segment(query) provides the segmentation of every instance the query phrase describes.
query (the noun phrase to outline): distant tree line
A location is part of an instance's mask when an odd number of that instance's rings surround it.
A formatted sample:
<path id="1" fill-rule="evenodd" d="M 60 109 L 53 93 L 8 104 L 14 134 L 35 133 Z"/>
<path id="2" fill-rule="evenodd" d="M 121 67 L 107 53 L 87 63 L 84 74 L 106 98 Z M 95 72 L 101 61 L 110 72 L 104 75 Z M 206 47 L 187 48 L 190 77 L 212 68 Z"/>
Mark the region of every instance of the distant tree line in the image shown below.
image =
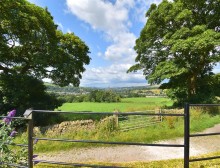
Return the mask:
<path id="1" fill-rule="evenodd" d="M 121 100 L 121 99 L 120 95 L 115 92 L 111 90 L 94 90 L 87 94 L 75 95 L 73 94 L 59 95 L 58 98 L 63 100 L 65 102 L 70 102 L 68 103 L 77 102 L 110 102 L 120 102 Z"/>

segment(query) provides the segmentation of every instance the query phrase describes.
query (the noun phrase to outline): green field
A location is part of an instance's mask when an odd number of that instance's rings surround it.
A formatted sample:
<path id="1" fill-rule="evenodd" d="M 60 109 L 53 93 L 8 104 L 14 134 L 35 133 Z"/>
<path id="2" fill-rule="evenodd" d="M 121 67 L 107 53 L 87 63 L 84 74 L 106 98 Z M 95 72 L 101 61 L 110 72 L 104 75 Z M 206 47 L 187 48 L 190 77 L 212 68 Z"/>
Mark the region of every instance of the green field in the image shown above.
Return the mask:
<path id="1" fill-rule="evenodd" d="M 103 112 L 112 112 L 116 110 L 117 110 L 120 112 L 129 112 L 136 111 L 153 110 L 157 108 L 168 106 L 171 106 L 173 102 L 170 99 L 161 97 L 151 97 L 145 98 L 141 97 L 143 98 L 123 98 L 121 102 L 117 103 L 101 103 L 91 102 L 71 103 L 66 103 L 59 107 L 58 110 L 65 111 L 84 111 Z"/>

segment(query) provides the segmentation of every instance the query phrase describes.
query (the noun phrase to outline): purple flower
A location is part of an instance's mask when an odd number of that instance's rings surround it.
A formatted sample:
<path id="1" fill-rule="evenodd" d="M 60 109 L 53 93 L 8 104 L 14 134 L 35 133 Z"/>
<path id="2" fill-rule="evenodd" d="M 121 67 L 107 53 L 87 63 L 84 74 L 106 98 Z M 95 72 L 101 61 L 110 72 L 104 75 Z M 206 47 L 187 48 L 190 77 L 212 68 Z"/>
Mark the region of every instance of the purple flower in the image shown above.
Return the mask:
<path id="1" fill-rule="evenodd" d="M 37 161 L 33 161 L 34 165 L 38 164 L 40 162 L 36 160 Z"/>
<path id="2" fill-rule="evenodd" d="M 6 118 L 3 119 L 4 123 L 8 125 L 11 121 L 11 119 L 6 117 Z"/>
<path id="3" fill-rule="evenodd" d="M 16 113 L 16 112 L 15 108 L 14 110 L 10 111 L 8 115 L 8 117 L 14 117 Z"/>
<path id="4" fill-rule="evenodd" d="M 4 124 L 9 124 L 11 122 L 12 118 L 10 117 L 14 117 L 16 113 L 16 112 L 15 108 L 14 110 L 10 111 L 7 116 L 7 117 L 2 120 L 6 123 Z"/>
<path id="5" fill-rule="evenodd" d="M 14 137 L 17 133 L 15 130 L 11 132 L 10 137 Z"/>
<path id="6" fill-rule="evenodd" d="M 33 159 L 39 156 L 35 154 L 33 155 Z"/>
<path id="7" fill-rule="evenodd" d="M 37 144 L 38 140 L 37 138 L 36 138 L 33 143 L 33 144 Z"/>
<path id="8" fill-rule="evenodd" d="M 35 160 L 37 161 L 33 160 L 34 165 L 35 165 L 39 163 L 39 161 Z M 32 159 L 33 157 L 33 159 L 39 156 L 35 154 L 36 155 L 33 155 Z"/>

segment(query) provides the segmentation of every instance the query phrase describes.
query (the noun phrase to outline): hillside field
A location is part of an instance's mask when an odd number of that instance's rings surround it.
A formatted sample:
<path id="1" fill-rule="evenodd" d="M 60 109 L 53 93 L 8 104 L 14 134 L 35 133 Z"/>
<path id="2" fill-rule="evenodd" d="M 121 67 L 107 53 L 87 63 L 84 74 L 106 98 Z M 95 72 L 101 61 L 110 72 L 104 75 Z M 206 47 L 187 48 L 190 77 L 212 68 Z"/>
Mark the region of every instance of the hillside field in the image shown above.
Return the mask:
<path id="1" fill-rule="evenodd" d="M 120 112 L 129 112 L 136 111 L 153 110 L 157 108 L 159 108 L 167 106 L 172 106 L 173 102 L 170 99 L 162 97 L 142 97 L 138 98 L 122 98 L 121 102 L 117 103 L 101 103 L 91 102 L 71 103 L 66 103 L 59 107 L 58 110 L 65 111 L 84 111 L 103 112 L 112 112 L 116 110 Z"/>

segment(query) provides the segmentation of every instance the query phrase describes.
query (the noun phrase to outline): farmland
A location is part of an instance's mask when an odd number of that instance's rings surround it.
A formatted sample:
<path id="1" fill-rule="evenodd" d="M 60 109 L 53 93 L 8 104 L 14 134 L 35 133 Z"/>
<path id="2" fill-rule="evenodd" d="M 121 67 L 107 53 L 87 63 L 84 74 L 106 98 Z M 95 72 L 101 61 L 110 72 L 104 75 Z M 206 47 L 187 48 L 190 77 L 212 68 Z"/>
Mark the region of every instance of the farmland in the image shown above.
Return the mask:
<path id="1" fill-rule="evenodd" d="M 66 103 L 62 105 L 64 106 L 59 107 L 58 110 L 65 111 L 84 111 L 103 112 L 112 112 L 116 110 L 120 112 L 139 111 L 149 110 L 153 110 L 156 108 L 166 107 L 167 106 L 171 106 L 173 102 L 170 99 L 161 97 L 146 97 L 148 98 L 142 97 L 138 97 L 140 98 L 124 98 L 120 101 L 122 102 L 114 103 L 101 103 L 91 102 L 71 103 Z"/>

